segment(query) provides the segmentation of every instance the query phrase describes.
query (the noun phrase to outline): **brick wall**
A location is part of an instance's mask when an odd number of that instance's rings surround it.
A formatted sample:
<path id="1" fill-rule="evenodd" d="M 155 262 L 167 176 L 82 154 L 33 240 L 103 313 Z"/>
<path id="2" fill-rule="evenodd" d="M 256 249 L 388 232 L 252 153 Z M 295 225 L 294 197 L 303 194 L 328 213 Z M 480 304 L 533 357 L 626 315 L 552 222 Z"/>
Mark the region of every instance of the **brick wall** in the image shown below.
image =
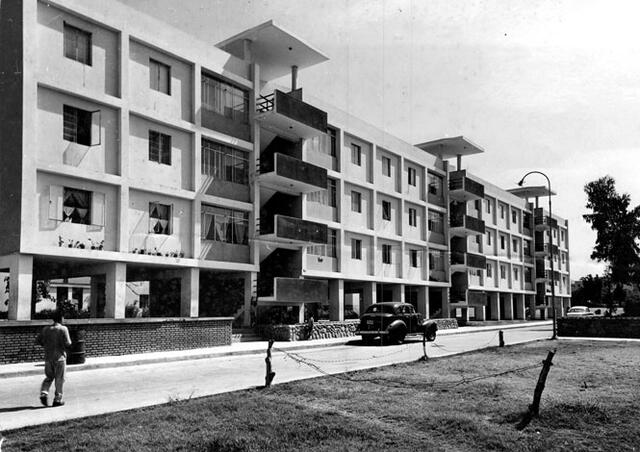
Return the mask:
<path id="1" fill-rule="evenodd" d="M 569 337 L 600 337 L 623 338 L 640 338 L 640 317 L 617 317 L 609 318 L 599 317 L 593 318 L 558 318 L 558 335 Z"/>
<path id="2" fill-rule="evenodd" d="M 232 318 L 185 319 L 142 319 L 110 320 L 99 319 L 79 320 L 70 320 L 65 322 L 73 338 L 77 330 L 84 330 L 86 357 L 93 357 L 176 350 L 184 350 L 231 344 L 231 328 Z M 0 322 L 0 364 L 38 361 L 43 359 L 42 347 L 35 344 L 35 337 L 42 328 L 51 322 Z"/>

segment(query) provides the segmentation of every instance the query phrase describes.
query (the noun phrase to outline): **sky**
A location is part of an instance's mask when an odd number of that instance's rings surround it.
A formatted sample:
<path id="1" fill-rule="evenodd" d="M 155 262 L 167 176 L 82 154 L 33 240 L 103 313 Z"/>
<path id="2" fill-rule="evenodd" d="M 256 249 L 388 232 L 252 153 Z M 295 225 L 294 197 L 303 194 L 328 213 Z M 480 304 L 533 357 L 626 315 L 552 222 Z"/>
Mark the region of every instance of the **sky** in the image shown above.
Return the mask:
<path id="1" fill-rule="evenodd" d="M 589 259 L 596 235 L 581 217 L 587 211 L 583 185 L 608 174 L 615 179 L 618 191 L 631 194 L 632 205 L 640 204 L 640 183 L 635 165 L 640 163 L 640 26 L 640 2 L 615 0 L 352 0 L 120 0 L 127 5 L 146 12 L 213 44 L 270 19 L 326 54 L 331 60 L 300 71 L 298 84 L 307 92 L 412 144 L 440 138 L 463 135 L 483 148 L 486 153 L 463 158 L 463 168 L 505 189 L 513 188 L 525 173 L 532 170 L 546 172 L 557 195 L 553 199 L 553 212 L 569 220 L 571 278 L 575 280 L 589 273 L 600 275 L 605 267 Z M 546 185 L 544 177 L 531 174 L 524 185 Z"/>

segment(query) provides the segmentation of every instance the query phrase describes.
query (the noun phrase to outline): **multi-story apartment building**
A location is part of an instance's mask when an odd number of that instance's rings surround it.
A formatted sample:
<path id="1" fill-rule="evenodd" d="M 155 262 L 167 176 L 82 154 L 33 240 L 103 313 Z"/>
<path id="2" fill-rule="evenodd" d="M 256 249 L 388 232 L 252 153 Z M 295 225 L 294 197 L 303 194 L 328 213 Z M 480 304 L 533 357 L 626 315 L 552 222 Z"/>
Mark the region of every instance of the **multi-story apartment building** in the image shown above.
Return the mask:
<path id="1" fill-rule="evenodd" d="M 548 273 L 537 247 L 549 229 L 533 225 L 542 212 L 527 201 L 461 170 L 461 156 L 482 151 L 462 136 L 414 146 L 303 93 L 297 82 L 298 71 L 327 60 L 326 55 L 269 21 L 213 46 L 119 3 L 91 4 L 77 0 L 2 2 L 0 6 L 1 89 L 3 101 L 0 126 L 0 213 L 1 217 L 0 268 L 11 276 L 7 327 L 28 325 L 39 309 L 36 281 L 89 277 L 82 307 L 100 328 L 161 334 L 149 324 L 172 325 L 168 338 L 182 337 L 180 347 L 209 345 L 229 341 L 231 320 L 248 326 L 274 306 L 300 322 L 308 315 L 337 321 L 356 316 L 373 301 L 408 300 L 427 316 L 486 319 L 525 318 L 525 304 L 537 309 L 550 303 L 541 295 Z M 569 296 L 567 222 L 554 217 L 561 228 L 551 230 L 558 247 L 556 295 Z M 283 90 L 271 81 L 290 74 L 292 87 Z M 447 158 L 458 156 L 458 169 L 450 172 Z M 183 335 L 184 324 L 190 325 L 191 333 Z"/>

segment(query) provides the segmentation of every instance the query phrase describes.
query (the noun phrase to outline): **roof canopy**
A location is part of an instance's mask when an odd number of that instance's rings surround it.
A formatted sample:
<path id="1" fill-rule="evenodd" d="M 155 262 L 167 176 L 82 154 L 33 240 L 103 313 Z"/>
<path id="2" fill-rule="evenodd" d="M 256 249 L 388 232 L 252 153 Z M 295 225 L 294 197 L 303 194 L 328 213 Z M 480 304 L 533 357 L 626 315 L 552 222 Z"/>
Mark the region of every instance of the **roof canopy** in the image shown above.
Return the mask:
<path id="1" fill-rule="evenodd" d="M 443 159 L 446 159 L 454 157 L 483 153 L 485 150 L 478 146 L 463 136 L 448 138 L 444 138 L 419 144 L 415 146 L 431 154 L 438 156 Z"/>
<path id="2" fill-rule="evenodd" d="M 546 186 L 524 186 L 506 190 L 509 192 L 519 197 L 524 198 L 540 197 L 549 195 L 549 193 L 553 196 L 557 194 L 553 191 L 549 192 L 548 187 Z"/>
<path id="3" fill-rule="evenodd" d="M 327 56 L 279 26 L 271 20 L 240 33 L 215 45 L 239 58 L 244 58 L 244 44 L 246 39 L 251 42 L 251 60 L 260 65 L 260 80 L 269 81 L 286 75 L 291 72 L 291 67 L 296 66 L 301 69 L 329 60 Z"/>

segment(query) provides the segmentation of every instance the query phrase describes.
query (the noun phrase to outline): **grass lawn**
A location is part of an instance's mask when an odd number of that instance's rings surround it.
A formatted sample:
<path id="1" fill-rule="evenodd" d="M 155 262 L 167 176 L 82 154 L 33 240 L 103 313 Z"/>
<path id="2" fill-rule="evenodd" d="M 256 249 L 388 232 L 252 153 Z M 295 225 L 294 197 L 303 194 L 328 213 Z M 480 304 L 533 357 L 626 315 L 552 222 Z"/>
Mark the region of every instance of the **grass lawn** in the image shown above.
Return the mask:
<path id="1" fill-rule="evenodd" d="M 528 451 L 571 450 L 640 451 L 640 342 L 547 341 L 376 369 L 273 386 L 269 389 L 244 391 L 211 397 L 173 402 L 160 406 L 6 432 L 3 451 L 68 450 L 102 451 L 107 450 L 145 451 L 172 450 L 237 451 L 308 451 L 445 450 L 466 451 L 489 450 Z M 539 363 L 546 357 L 548 349 L 555 346 L 557 350 L 542 399 L 540 414 L 521 432 L 515 428 L 531 400 L 540 368 L 481 379 L 472 379 Z"/>

